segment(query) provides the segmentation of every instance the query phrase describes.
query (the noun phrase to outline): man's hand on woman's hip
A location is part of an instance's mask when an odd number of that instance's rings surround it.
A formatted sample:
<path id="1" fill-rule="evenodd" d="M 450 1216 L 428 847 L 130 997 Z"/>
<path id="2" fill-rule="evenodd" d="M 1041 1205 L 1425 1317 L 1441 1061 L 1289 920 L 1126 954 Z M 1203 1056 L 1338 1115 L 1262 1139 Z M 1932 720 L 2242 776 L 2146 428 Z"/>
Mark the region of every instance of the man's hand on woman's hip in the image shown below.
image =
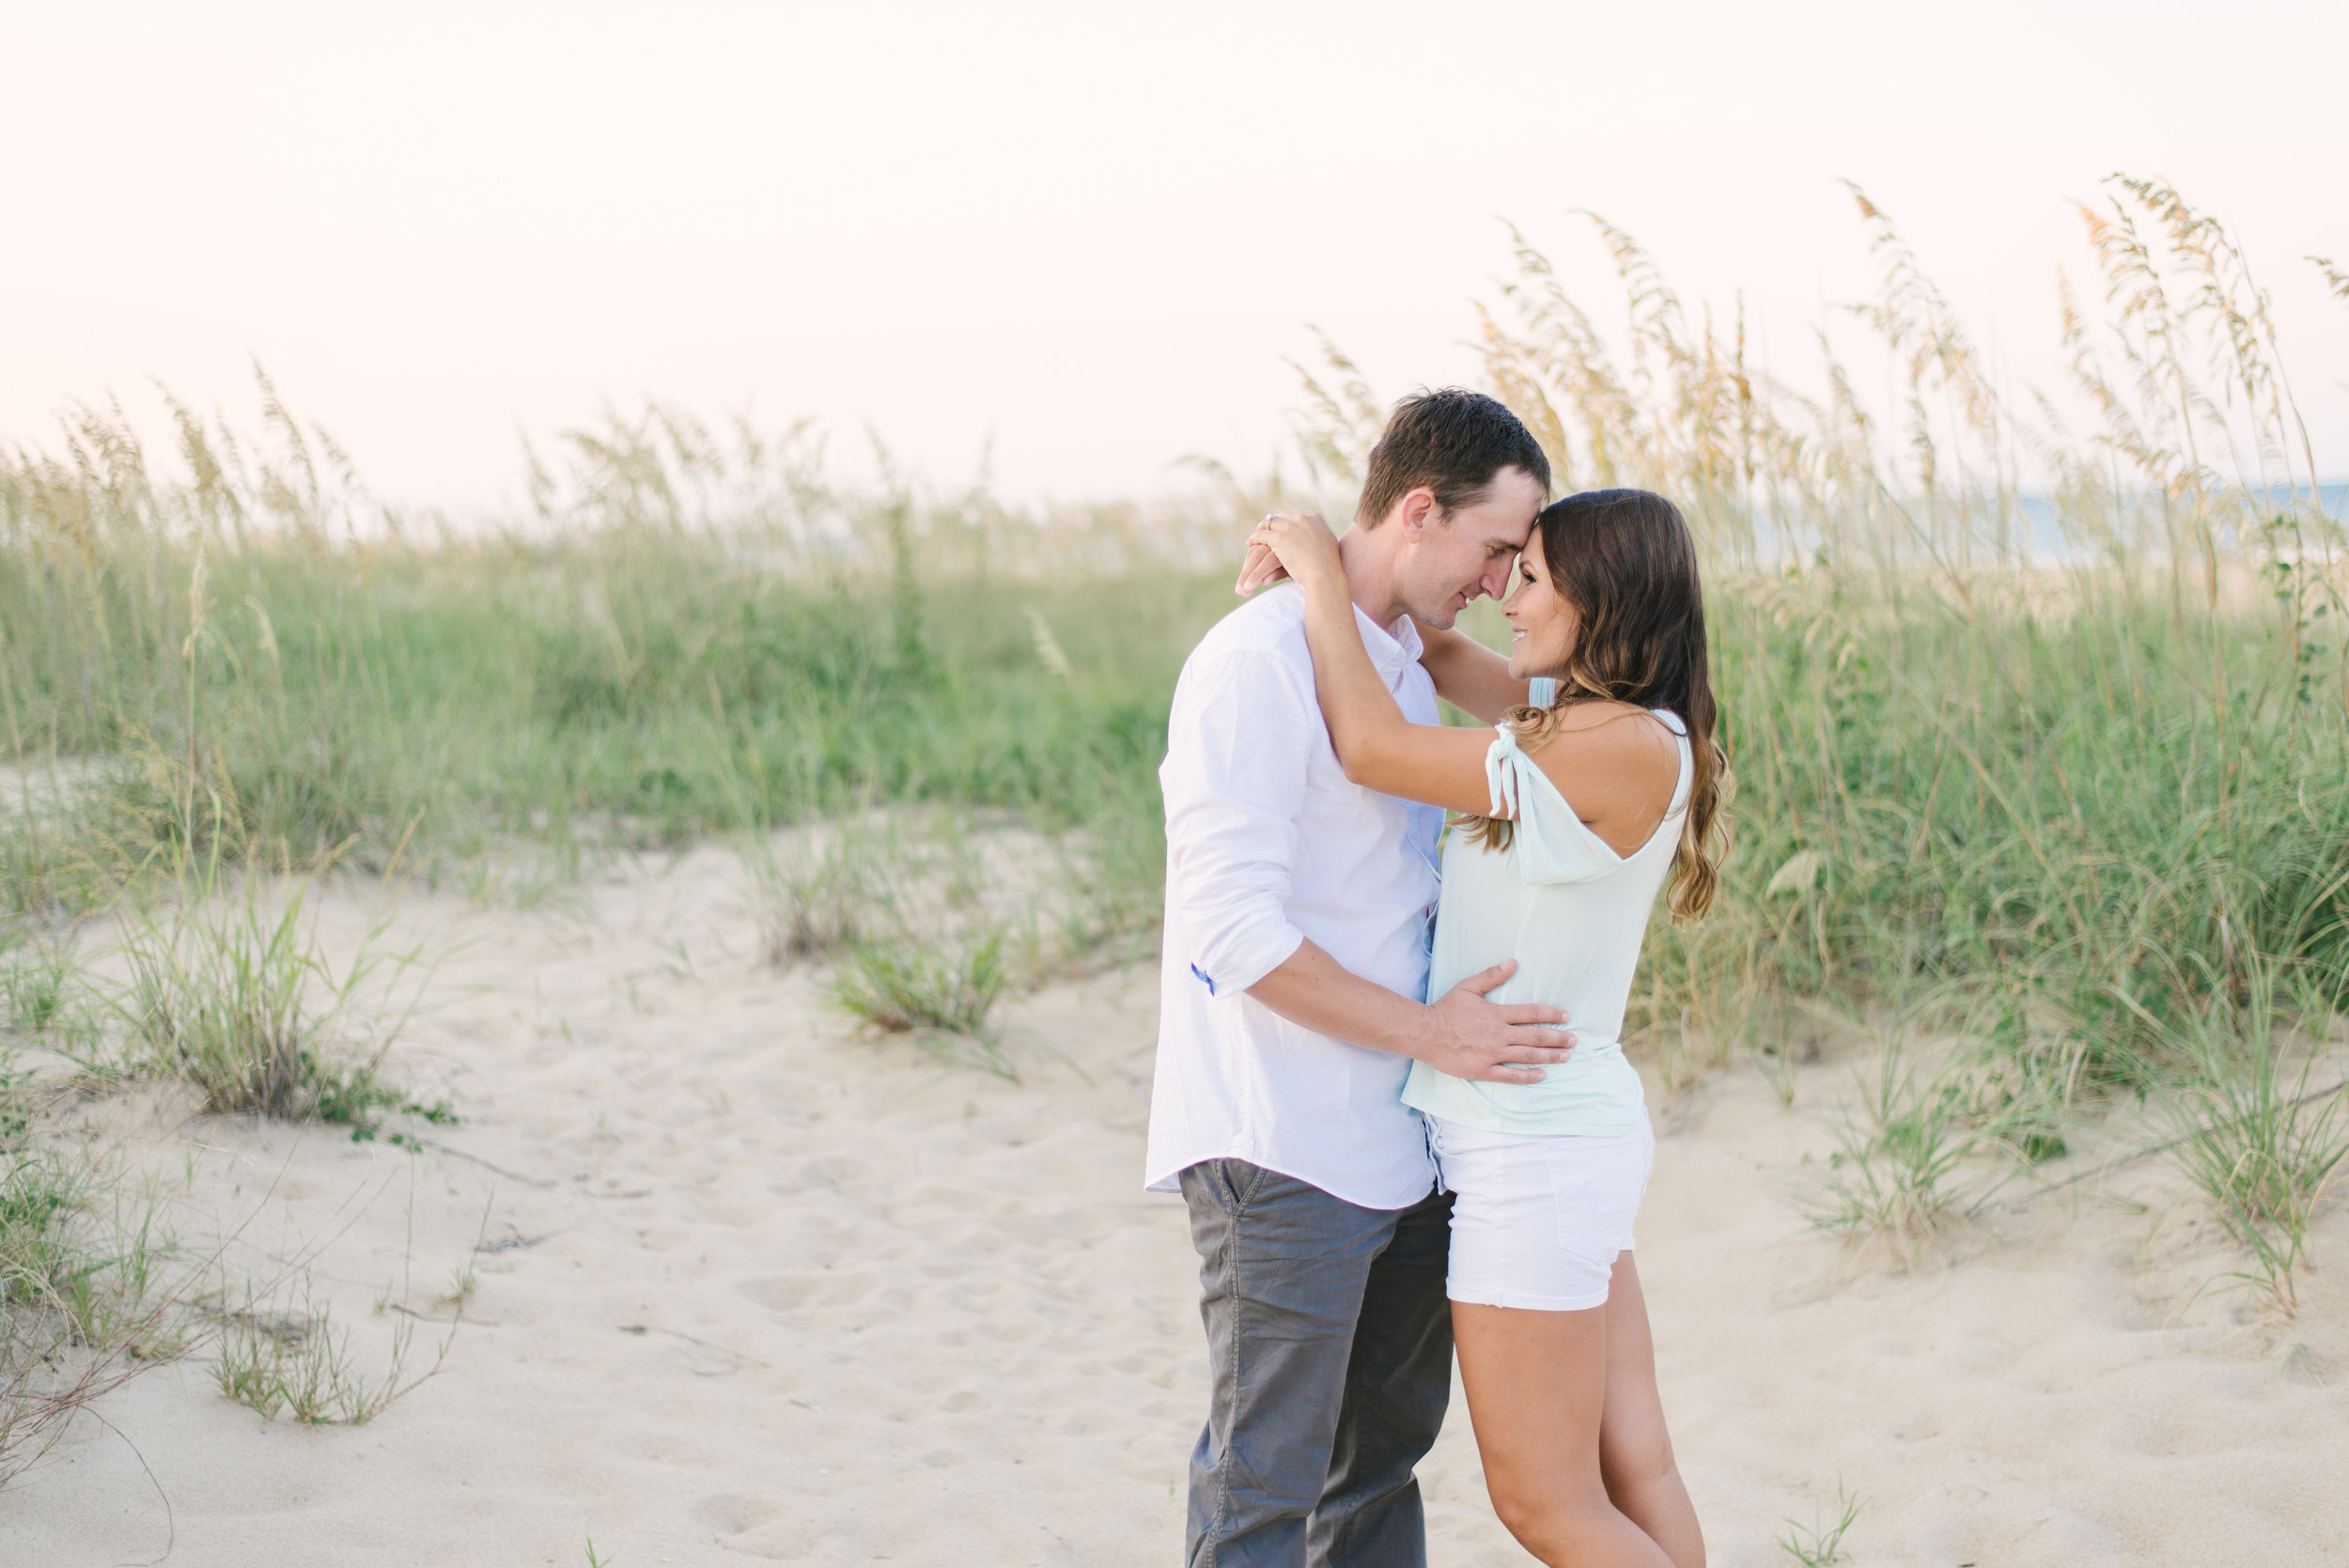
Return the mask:
<path id="1" fill-rule="evenodd" d="M 1517 968 L 1514 958 L 1465 979 L 1431 1004 L 1422 1004 L 1348 971 L 1317 945 L 1306 939 L 1284 961 L 1246 990 L 1248 995 L 1291 1023 L 1341 1040 L 1420 1061 L 1458 1078 L 1505 1083 L 1540 1082 L 1544 1066 L 1565 1062 L 1575 1038 L 1555 1027 L 1568 1021 L 1565 1011 L 1544 1003 L 1492 1003 L 1486 994 L 1508 980 Z"/>
<path id="2" fill-rule="evenodd" d="M 1512 958 L 1464 979 L 1424 1008 L 1428 1026 L 1423 1039 L 1403 1052 L 1455 1078 L 1505 1083 L 1530 1083 L 1543 1080 L 1542 1065 L 1566 1062 L 1576 1037 L 1558 1029 L 1569 1019 L 1561 1008 L 1538 1003 L 1494 1003 L 1486 996 L 1514 974 L 1517 962 Z"/>

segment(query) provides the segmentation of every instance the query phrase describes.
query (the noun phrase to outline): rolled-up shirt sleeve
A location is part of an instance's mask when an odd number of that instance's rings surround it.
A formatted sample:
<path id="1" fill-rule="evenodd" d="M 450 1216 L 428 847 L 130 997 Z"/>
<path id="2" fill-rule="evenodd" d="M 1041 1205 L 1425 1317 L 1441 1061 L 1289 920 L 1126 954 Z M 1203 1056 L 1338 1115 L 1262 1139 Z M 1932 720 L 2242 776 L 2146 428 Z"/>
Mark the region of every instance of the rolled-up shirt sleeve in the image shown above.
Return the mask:
<path id="1" fill-rule="evenodd" d="M 1235 651 L 1188 672 L 1170 717 L 1169 750 L 1161 768 L 1173 908 L 1192 973 L 1216 997 L 1241 993 L 1293 955 L 1305 938 L 1285 913 L 1312 753 L 1324 742 L 1315 696 L 1285 661 L 1260 652 Z"/>

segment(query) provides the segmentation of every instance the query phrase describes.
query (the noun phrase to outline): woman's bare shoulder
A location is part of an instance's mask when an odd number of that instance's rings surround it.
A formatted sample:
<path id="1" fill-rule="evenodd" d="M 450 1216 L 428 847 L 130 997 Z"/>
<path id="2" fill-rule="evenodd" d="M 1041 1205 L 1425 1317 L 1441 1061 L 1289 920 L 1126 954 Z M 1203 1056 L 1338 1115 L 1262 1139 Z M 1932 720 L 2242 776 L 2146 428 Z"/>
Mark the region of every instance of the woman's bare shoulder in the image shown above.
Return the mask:
<path id="1" fill-rule="evenodd" d="M 1672 729 L 1645 709 L 1626 703 L 1596 700 L 1575 704 L 1558 715 L 1558 724 L 1549 739 L 1532 752 L 1533 759 L 1584 820 L 1601 829 L 1628 830 L 1628 841 L 1635 845 L 1669 807 L 1679 775 L 1678 741 Z"/>

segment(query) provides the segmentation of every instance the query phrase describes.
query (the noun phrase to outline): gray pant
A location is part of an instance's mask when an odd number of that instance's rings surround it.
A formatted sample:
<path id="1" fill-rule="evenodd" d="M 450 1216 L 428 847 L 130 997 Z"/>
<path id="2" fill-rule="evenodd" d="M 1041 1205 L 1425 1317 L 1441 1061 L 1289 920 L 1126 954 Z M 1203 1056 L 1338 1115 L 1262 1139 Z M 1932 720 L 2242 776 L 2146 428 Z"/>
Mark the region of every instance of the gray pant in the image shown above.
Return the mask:
<path id="1" fill-rule="evenodd" d="M 1426 1560 L 1423 1514 L 1413 1467 L 1435 1442 L 1449 1400 L 1453 1342 L 1445 1282 L 1451 1194 L 1439 1192 L 1403 1211 L 1360 1208 L 1306 1183 L 1234 1158 L 1188 1168 L 1179 1177 L 1202 1268 L 1202 1314 L 1209 1344 L 1212 1407 L 1190 1461 L 1186 1564 L 1195 1568 L 1423 1568 Z"/>

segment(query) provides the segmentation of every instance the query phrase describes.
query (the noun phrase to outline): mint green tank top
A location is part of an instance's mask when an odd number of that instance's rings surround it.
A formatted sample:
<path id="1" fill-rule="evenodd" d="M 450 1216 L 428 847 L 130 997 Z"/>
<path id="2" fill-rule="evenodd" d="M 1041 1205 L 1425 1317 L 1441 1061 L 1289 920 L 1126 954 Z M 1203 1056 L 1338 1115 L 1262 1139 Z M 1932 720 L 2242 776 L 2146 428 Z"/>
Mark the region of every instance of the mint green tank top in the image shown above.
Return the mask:
<path id="1" fill-rule="evenodd" d="M 1558 788 L 1501 725 L 1486 759 L 1493 812 L 1516 817 L 1508 849 L 1490 852 L 1455 831 L 1446 841 L 1428 994 L 1433 999 L 1472 974 L 1514 956 L 1519 969 L 1489 996 L 1495 1002 L 1545 1002 L 1566 1009 L 1578 1043 L 1566 1063 L 1547 1067 L 1539 1084 L 1505 1084 L 1458 1079 L 1415 1061 L 1402 1098 L 1421 1112 L 1486 1130 L 1537 1135 L 1615 1136 L 1635 1126 L 1643 1107 L 1643 1085 L 1621 1049 L 1620 1033 L 1652 906 L 1671 868 L 1692 781 L 1691 745 L 1677 716 L 1655 710 L 1679 738 L 1680 769 L 1671 807 L 1651 838 L 1629 856 L 1620 856 L 1581 821 Z"/>

